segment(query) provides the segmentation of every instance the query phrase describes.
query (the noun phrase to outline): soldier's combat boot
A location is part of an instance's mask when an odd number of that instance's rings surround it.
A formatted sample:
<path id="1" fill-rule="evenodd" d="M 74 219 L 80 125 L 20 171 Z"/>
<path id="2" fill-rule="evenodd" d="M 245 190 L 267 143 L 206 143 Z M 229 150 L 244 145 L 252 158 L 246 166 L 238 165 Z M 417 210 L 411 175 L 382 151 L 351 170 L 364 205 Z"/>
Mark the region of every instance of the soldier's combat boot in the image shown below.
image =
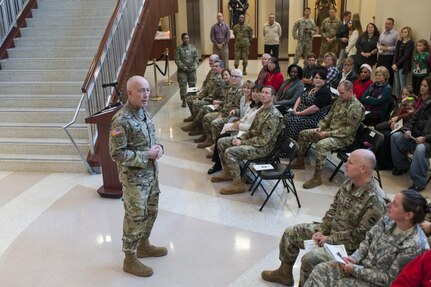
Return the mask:
<path id="1" fill-rule="evenodd" d="M 188 132 L 194 130 L 196 128 L 197 124 L 194 122 L 191 123 L 183 127 L 181 127 L 181 130 L 185 131 L 183 132 Z"/>
<path id="2" fill-rule="evenodd" d="M 245 191 L 245 187 L 241 180 L 242 179 L 235 179 L 233 183 L 227 187 L 223 188 L 220 190 L 220 194 L 228 195 L 240 193 L 244 193 Z"/>
<path id="3" fill-rule="evenodd" d="M 211 182 L 219 182 L 228 181 L 232 181 L 233 179 L 229 173 L 225 170 L 224 169 L 220 175 L 211 177 Z"/>
<path id="4" fill-rule="evenodd" d="M 282 284 L 286 286 L 293 286 L 294 284 L 293 275 L 292 273 L 293 263 L 289 264 L 282 262 L 279 268 L 273 271 L 269 270 L 262 271 L 261 276 L 265 281 L 274 282 L 276 282 Z"/>
<path id="5" fill-rule="evenodd" d="M 208 136 L 204 142 L 198 144 L 196 148 L 203 149 L 207 147 L 212 146 L 214 144 L 213 140 L 211 136 Z"/>
<path id="6" fill-rule="evenodd" d="M 248 66 L 243 65 L 243 74 L 244 76 L 247 75 L 246 68 Z"/>
<path id="7" fill-rule="evenodd" d="M 184 98 L 182 101 L 181 107 L 184 108 L 186 107 L 186 102 Z"/>
<path id="8" fill-rule="evenodd" d="M 190 136 L 194 136 L 203 134 L 203 129 L 201 128 L 198 128 L 194 129 L 190 131 L 189 131 L 188 135 Z"/>
<path id="9" fill-rule="evenodd" d="M 202 136 L 198 138 L 193 140 L 194 143 L 200 143 L 205 142 L 206 138 L 207 138 L 206 134 L 203 134 Z"/>
<path id="10" fill-rule="evenodd" d="M 136 254 L 138 259 L 139 258 L 154 257 L 159 257 L 167 255 L 168 251 L 165 247 L 157 247 L 153 245 L 151 245 L 148 239 L 141 239 L 138 245 Z"/>
<path id="11" fill-rule="evenodd" d="M 322 184 L 321 175 L 322 171 L 315 170 L 315 172 L 312 178 L 308 181 L 303 184 L 303 188 L 308 189 L 310 189 L 321 185 Z"/>
<path id="12" fill-rule="evenodd" d="M 291 169 L 305 169 L 305 167 L 304 156 L 298 156 L 295 162 L 293 162 L 290 166 Z"/>
<path id="13" fill-rule="evenodd" d="M 123 271 L 136 275 L 136 276 L 147 277 L 151 276 L 153 273 L 153 271 L 151 267 L 145 265 L 138 260 L 135 253 L 129 252 L 125 252 L 125 258 L 123 262 Z"/>
<path id="14" fill-rule="evenodd" d="M 193 122 L 194 118 L 193 115 L 190 115 L 190 116 L 184 119 L 183 122 Z"/>

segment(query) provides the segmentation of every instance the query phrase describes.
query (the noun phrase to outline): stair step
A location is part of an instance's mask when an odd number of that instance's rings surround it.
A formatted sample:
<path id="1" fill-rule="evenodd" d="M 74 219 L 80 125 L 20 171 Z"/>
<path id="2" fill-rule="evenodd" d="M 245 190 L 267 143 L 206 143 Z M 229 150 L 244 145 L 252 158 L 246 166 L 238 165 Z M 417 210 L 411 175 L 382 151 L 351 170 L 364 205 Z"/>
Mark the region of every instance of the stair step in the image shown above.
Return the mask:
<path id="1" fill-rule="evenodd" d="M 50 18 L 51 15 L 55 15 L 57 17 L 63 17 L 67 18 L 76 17 L 89 17 L 94 16 L 96 17 L 111 16 L 113 12 L 115 7 L 113 5 L 112 7 L 98 8 L 89 9 L 88 7 L 82 8 L 68 9 L 54 8 L 52 9 L 47 7 L 42 9 L 33 9 L 32 12 L 33 17 L 37 19 L 42 18 Z"/>
<path id="2" fill-rule="evenodd" d="M 45 35 L 49 35 L 52 37 L 75 36 L 78 36 L 83 34 L 82 30 L 86 31 L 85 35 L 89 36 L 100 37 L 102 36 L 106 28 L 105 26 L 96 26 L 74 27 L 67 26 L 65 27 L 59 27 L 52 26 L 48 27 L 29 27 L 20 29 L 21 37 L 25 37 L 29 36 L 36 37 Z"/>
<path id="3" fill-rule="evenodd" d="M 73 118 L 76 109 L 70 108 L 19 108 L 21 109 L 13 108 L 0 108 L 0 122 L 15 122 L 20 123 L 35 122 L 52 123 L 65 124 L 70 122 Z M 77 117 L 77 122 L 84 123 L 84 120 L 87 115 L 86 111 L 82 108 Z"/>
<path id="4" fill-rule="evenodd" d="M 83 82 L 78 82 L 16 82 L 0 83 L 0 95 L 12 95 L 16 94 L 23 95 L 27 94 L 44 95 L 49 94 L 60 95 L 64 94 L 71 95 L 81 95 L 81 89 Z"/>
<path id="5" fill-rule="evenodd" d="M 92 57 L 82 57 L 78 58 L 71 59 L 51 58 L 40 58 L 36 59 L 30 58 L 8 58 L 4 60 L 0 60 L 0 64 L 3 70 L 19 70 L 30 69 L 32 70 L 37 69 L 41 70 L 50 69 L 65 69 L 63 68 L 72 69 L 88 69 L 90 66 L 93 59 Z"/>
<path id="6" fill-rule="evenodd" d="M 76 47 L 95 46 L 93 47 L 99 46 L 101 40 L 101 36 L 99 37 L 81 37 L 75 36 L 63 37 L 50 40 L 38 37 L 28 37 L 21 38 L 14 38 L 15 48 L 39 48 L 62 47 Z"/>
<path id="7" fill-rule="evenodd" d="M 0 123 L 0 136 L 7 138 L 44 138 L 69 139 L 67 135 L 62 126 L 62 125 L 50 123 L 15 123 Z M 75 140 L 79 139 L 88 141 L 88 125 L 80 123 L 75 124 L 68 128 L 68 131 Z"/>
<path id="8" fill-rule="evenodd" d="M 47 49 L 38 49 L 36 50 L 32 48 L 13 48 L 7 50 L 9 57 L 14 58 L 61 58 L 63 59 L 79 57 L 93 57 L 97 50 L 97 46 L 92 47 L 88 47 L 56 48 L 55 47 Z"/>
<path id="9" fill-rule="evenodd" d="M 81 81 L 83 82 L 88 71 L 83 69 L 71 69 L 69 70 L 16 70 L 8 71 L 6 70 L 0 71 L 0 82 L 8 82 L 13 81 L 17 82 L 36 81 L 46 81 L 50 82 L 59 81 L 63 82 L 66 81 Z"/>
<path id="10" fill-rule="evenodd" d="M 26 19 L 27 27 L 32 27 L 53 26 L 60 27 L 69 25 L 73 25 L 74 27 L 81 26 L 106 26 L 109 22 L 110 16 L 92 17 L 75 17 L 71 18 L 57 17 L 54 16 L 47 19 L 41 18 L 37 19 L 31 18 Z"/>
<path id="11" fill-rule="evenodd" d="M 40 139 L 36 138 L 29 138 L 31 139 L 23 138 L 0 138 L 0 149 L 2 153 L 9 154 L 27 154 L 31 150 L 33 154 L 42 155 L 76 155 L 77 153 L 73 145 L 69 139 L 56 140 L 52 139 L 44 138 Z M 88 140 L 84 141 L 81 139 L 75 139 L 76 144 L 80 151 L 84 154 L 88 153 L 89 147 Z"/>
<path id="12" fill-rule="evenodd" d="M 81 173 L 86 173 L 87 169 L 79 156 L 80 155 L 72 156 L 42 156 L 34 158 L 32 154 L 25 155 L 5 154 L 0 154 L 0 170 L 7 171 L 18 171 L 41 172 L 58 172 Z"/>
<path id="13" fill-rule="evenodd" d="M 41 9 L 79 9 L 83 7 L 83 6 L 87 6 L 89 8 L 106 8 L 110 3 L 113 4 L 115 3 L 112 1 L 58 1 L 42 1 L 38 0 L 38 8 Z"/>
<path id="14" fill-rule="evenodd" d="M 0 102 L 2 107 L 7 108 L 55 108 L 59 107 L 70 108 L 74 108 L 78 105 L 81 95 L 0 95 Z"/>

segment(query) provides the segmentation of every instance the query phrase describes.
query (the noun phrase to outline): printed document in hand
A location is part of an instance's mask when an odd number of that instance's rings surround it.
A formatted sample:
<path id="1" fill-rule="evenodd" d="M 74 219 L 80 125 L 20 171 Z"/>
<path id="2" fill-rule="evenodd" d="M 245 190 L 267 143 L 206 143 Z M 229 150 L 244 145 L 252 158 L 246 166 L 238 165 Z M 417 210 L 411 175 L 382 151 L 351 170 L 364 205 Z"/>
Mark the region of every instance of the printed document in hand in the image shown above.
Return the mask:
<path id="1" fill-rule="evenodd" d="M 403 119 L 400 119 L 395 125 L 394 129 L 391 131 L 391 134 L 399 130 L 403 127 Z"/>
<path id="2" fill-rule="evenodd" d="M 187 89 L 187 93 L 195 93 L 199 91 L 199 88 L 197 87 L 191 87 Z"/>
<path id="3" fill-rule="evenodd" d="M 334 260 L 341 263 L 346 263 L 343 258 L 343 257 L 347 257 L 348 255 L 344 246 L 345 245 L 336 245 L 326 244 L 325 242 L 324 247 L 328 255 Z"/>
<path id="4" fill-rule="evenodd" d="M 318 248 L 319 248 L 319 245 L 318 245 L 316 240 L 312 239 L 308 240 L 305 240 L 303 241 L 304 245 L 304 249 L 307 253 L 308 252 L 313 249 Z"/>
<path id="5" fill-rule="evenodd" d="M 275 168 L 270 164 L 254 164 L 253 167 L 256 171 L 269 170 L 271 170 Z"/>

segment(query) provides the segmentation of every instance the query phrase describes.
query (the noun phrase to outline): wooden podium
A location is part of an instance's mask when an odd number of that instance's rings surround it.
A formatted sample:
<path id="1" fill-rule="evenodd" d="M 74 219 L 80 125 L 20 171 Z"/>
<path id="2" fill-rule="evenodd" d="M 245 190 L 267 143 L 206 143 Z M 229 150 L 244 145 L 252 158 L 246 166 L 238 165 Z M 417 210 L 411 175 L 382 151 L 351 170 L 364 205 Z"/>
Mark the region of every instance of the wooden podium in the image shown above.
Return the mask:
<path id="1" fill-rule="evenodd" d="M 100 196 L 110 198 L 122 198 L 122 186 L 119 180 L 116 162 L 112 161 L 109 151 L 109 136 L 111 123 L 111 119 L 122 106 L 122 104 L 99 112 L 85 119 L 85 122 L 89 124 L 96 124 L 98 132 L 98 142 L 95 149 L 96 157 L 100 163 L 102 168 L 103 184 L 97 191 Z"/>

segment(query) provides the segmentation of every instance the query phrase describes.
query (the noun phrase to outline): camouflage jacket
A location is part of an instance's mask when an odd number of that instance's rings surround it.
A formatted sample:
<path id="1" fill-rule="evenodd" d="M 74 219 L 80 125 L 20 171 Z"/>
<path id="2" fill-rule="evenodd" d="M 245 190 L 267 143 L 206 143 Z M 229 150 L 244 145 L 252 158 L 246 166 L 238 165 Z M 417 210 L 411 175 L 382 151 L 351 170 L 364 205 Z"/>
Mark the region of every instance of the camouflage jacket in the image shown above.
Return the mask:
<path id="1" fill-rule="evenodd" d="M 365 109 L 359 100 L 354 96 L 348 101 L 343 101 L 342 99 L 338 99 L 333 103 L 331 108 L 327 115 L 320 121 L 318 126 L 320 127 L 322 131 L 329 132 L 329 136 L 337 138 L 346 138 L 346 141 L 352 144 L 356 136 L 356 132 L 361 122 L 363 121 L 365 113 Z"/>
<path id="2" fill-rule="evenodd" d="M 158 171 L 156 161 L 148 158 L 148 151 L 153 145 L 158 144 L 156 137 L 155 128 L 149 114 L 144 109 L 136 110 L 127 102 L 114 116 L 111 123 L 111 127 L 109 141 L 110 154 L 112 158 L 117 164 L 120 180 L 123 184 L 130 185 L 144 185 L 153 184 L 157 177 Z"/>
<path id="3" fill-rule="evenodd" d="M 241 24 L 236 24 L 233 28 L 233 33 L 235 37 L 235 45 L 250 45 L 251 42 L 253 37 L 253 32 L 252 28 L 248 25 L 247 24 L 239 25 Z"/>
<path id="4" fill-rule="evenodd" d="M 429 249 L 426 236 L 417 224 L 408 230 L 397 234 L 392 233 L 396 226 L 396 222 L 385 216 L 366 234 L 366 239 L 361 242 L 359 248 L 350 256 L 358 262 L 353 267 L 352 275 L 359 279 L 370 283 L 374 286 L 390 286 L 392 282 L 396 277 L 404 266 L 416 257 Z"/>
<path id="5" fill-rule="evenodd" d="M 299 20 L 294 23 L 292 30 L 292 35 L 295 40 L 312 40 L 312 36 L 316 31 L 316 25 L 314 21 L 310 18 L 306 19 L 304 18 L 300 18 Z M 308 29 L 308 31 L 305 30 Z"/>
<path id="6" fill-rule="evenodd" d="M 207 101 L 211 103 L 216 99 L 223 99 L 223 91 L 224 81 L 223 81 L 220 73 L 216 74 L 212 73 L 212 77 L 210 78 L 206 84 L 205 89 L 204 88 L 200 94 L 199 92 L 199 99 Z"/>
<path id="7" fill-rule="evenodd" d="M 336 32 L 340 25 L 342 25 L 342 21 L 340 19 L 336 18 L 332 19 L 329 17 L 325 19 L 324 19 L 321 26 L 321 34 L 323 39 L 332 38 L 336 36 Z"/>
<path id="8" fill-rule="evenodd" d="M 350 179 L 343 183 L 336 195 L 333 202 L 323 218 L 322 223 L 318 227 L 318 231 L 321 231 L 324 235 L 328 236 L 327 243 L 332 244 L 344 244 L 349 254 L 358 248 L 359 244 L 365 237 L 366 232 L 372 228 L 378 221 L 382 217 L 386 210 L 386 204 L 390 201 L 373 177 L 367 184 L 353 190 L 353 184 Z"/>
<path id="9" fill-rule="evenodd" d="M 256 116 L 251 125 L 247 133 L 243 134 L 240 138 L 241 138 L 241 144 L 248 145 L 258 148 L 264 148 L 267 152 L 271 152 L 274 148 L 277 138 L 281 131 L 283 126 L 283 117 L 276 107 L 272 104 L 269 108 L 265 109 L 262 107 L 259 112 L 257 112 Z"/>
<path id="10" fill-rule="evenodd" d="M 181 45 L 175 48 L 175 62 L 179 70 L 183 71 L 184 72 L 195 72 L 199 64 L 199 60 L 196 48 L 194 46 L 190 45 Z"/>
<path id="11" fill-rule="evenodd" d="M 243 95 L 241 86 L 240 85 L 237 87 L 233 87 L 231 86 L 225 95 L 225 97 L 221 111 L 222 115 L 224 116 L 228 116 L 230 111 L 234 109 L 239 109 L 240 105 L 240 100 Z"/>

